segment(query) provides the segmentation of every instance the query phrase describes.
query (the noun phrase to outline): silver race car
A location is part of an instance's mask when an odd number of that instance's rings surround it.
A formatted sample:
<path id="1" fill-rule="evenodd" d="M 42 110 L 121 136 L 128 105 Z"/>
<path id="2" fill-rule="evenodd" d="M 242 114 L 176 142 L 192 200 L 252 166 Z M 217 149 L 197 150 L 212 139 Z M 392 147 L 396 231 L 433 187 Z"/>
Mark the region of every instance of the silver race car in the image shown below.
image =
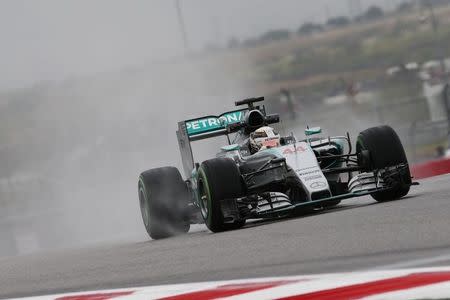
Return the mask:
<path id="1" fill-rule="evenodd" d="M 248 99 L 236 102 L 236 106 L 246 106 L 245 108 L 225 113 L 219 116 L 208 116 L 179 122 L 177 136 L 183 164 L 185 180 L 175 167 L 164 167 L 145 171 L 139 176 L 138 190 L 141 212 L 146 230 L 152 239 L 164 238 L 189 231 L 190 224 L 204 223 L 214 233 L 243 227 L 247 219 L 280 218 L 322 210 L 339 204 L 341 200 L 368 195 L 381 202 L 399 199 L 408 194 L 412 182 L 407 159 L 401 141 L 393 129 L 388 126 L 373 127 L 361 132 L 358 136 L 354 147 L 348 133 L 342 136 L 320 137 L 321 127 L 305 128 L 305 139 L 299 140 L 293 135 L 281 136 L 269 125 L 279 123 L 279 116 L 267 114 L 264 106 L 255 105 L 265 99 L 261 97 Z M 190 143 L 224 135 L 228 142 L 218 152 L 215 158 L 198 163 L 194 159 Z"/>

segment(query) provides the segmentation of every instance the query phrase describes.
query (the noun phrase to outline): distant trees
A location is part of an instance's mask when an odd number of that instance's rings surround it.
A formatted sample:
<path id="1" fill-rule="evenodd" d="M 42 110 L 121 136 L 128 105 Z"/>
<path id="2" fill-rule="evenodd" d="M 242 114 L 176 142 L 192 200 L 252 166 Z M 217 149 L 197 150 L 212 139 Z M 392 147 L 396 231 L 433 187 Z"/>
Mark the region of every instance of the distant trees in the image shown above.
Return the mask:
<path id="1" fill-rule="evenodd" d="M 384 12 L 380 7 L 373 5 L 368 8 L 366 12 L 363 13 L 363 14 L 356 17 L 354 19 L 355 22 L 366 22 L 375 21 L 384 17 Z"/>
<path id="2" fill-rule="evenodd" d="M 426 7 L 430 5 L 430 4 L 434 6 L 447 5 L 449 5 L 450 4 L 450 0 L 418 0 L 418 2 L 419 6 Z"/>
<path id="3" fill-rule="evenodd" d="M 415 7 L 424 8 L 429 7 L 429 5 L 438 6 L 446 5 L 450 5 L 450 0 L 405 0 L 402 2 L 397 6 L 395 11 L 399 13 L 409 12 L 412 11 Z"/>
<path id="4" fill-rule="evenodd" d="M 273 41 L 277 41 L 289 38 L 291 33 L 289 30 L 281 29 L 277 29 L 279 30 L 272 30 L 267 32 L 261 36 L 260 36 L 259 40 L 262 42 Z"/>
<path id="5" fill-rule="evenodd" d="M 312 23 L 310 22 L 306 22 L 308 23 L 304 23 L 298 30 L 297 33 L 300 35 L 308 35 L 324 31 L 324 29 L 323 25 L 319 24 Z"/>
<path id="6" fill-rule="evenodd" d="M 384 12 L 380 7 L 376 6 L 370 6 L 364 15 L 366 20 L 370 21 L 372 20 L 376 20 L 381 18 L 384 16 Z"/>
<path id="7" fill-rule="evenodd" d="M 384 17 L 385 13 L 380 6 L 372 5 L 362 14 L 354 18 L 353 20 L 346 16 L 336 16 L 328 19 L 325 24 L 321 24 L 312 22 L 306 22 L 299 27 L 296 33 L 300 36 L 306 36 L 325 31 L 328 28 L 339 28 L 347 26 L 354 22 L 368 22 L 378 20 Z M 290 38 L 292 33 L 286 29 L 277 29 L 275 30 L 271 30 L 255 38 L 250 38 L 240 41 L 234 38 L 230 39 L 227 44 L 228 48 L 247 47 L 254 47 L 268 42 L 284 40 Z M 412 0 L 406 0 L 398 6 L 396 10 L 398 12 L 409 10 L 414 5 Z M 443 2 L 450 2 L 450 0 L 417 0 L 420 1 L 434 1 L 442 3 Z"/>
<path id="8" fill-rule="evenodd" d="M 385 16 L 384 11 L 378 6 L 372 5 L 364 13 L 353 20 L 346 16 L 336 16 L 328 19 L 325 24 L 321 24 L 312 22 L 306 22 L 299 27 L 296 33 L 300 36 L 306 36 L 325 31 L 328 28 L 338 28 L 347 26 L 354 22 L 364 22 L 377 20 Z M 260 45 L 267 42 L 284 40 L 290 38 L 292 33 L 288 30 L 284 29 L 278 29 L 269 31 L 256 38 L 250 38 L 240 42 L 235 39 L 230 39 L 228 42 L 228 48 L 234 48 L 242 46 L 245 47 L 252 47 Z M 407 1 L 399 5 L 398 10 L 405 10 L 412 4 Z M 435 1 L 450 1 L 450 0 L 432 0 Z"/>
<path id="9" fill-rule="evenodd" d="M 339 16 L 339 17 L 330 18 L 327 22 L 327 25 L 331 27 L 341 27 L 346 26 L 350 24 L 350 19 L 347 17 L 343 16 Z"/>
<path id="10" fill-rule="evenodd" d="M 272 30 L 267 32 L 256 38 L 251 38 L 244 40 L 243 41 L 239 43 L 239 41 L 231 39 L 228 43 L 229 48 L 238 47 L 238 46 L 249 47 L 253 47 L 269 42 L 274 41 L 278 41 L 282 40 L 287 39 L 290 37 L 291 33 L 289 30 L 283 29 L 278 29 L 276 30 Z"/>
<path id="11" fill-rule="evenodd" d="M 408 2 L 403 2 L 399 4 L 396 8 L 396 12 L 400 13 L 409 12 L 414 8 L 414 6 L 413 2 L 407 1 Z"/>

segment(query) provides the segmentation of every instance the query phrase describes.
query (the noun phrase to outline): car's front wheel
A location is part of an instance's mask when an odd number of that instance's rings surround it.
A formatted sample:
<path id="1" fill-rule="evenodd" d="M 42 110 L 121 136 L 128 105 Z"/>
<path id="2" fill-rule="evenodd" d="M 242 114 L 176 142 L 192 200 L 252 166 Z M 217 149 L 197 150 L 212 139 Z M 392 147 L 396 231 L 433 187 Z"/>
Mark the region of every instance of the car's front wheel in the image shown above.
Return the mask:
<path id="1" fill-rule="evenodd" d="M 368 167 L 370 171 L 383 169 L 396 166 L 404 165 L 404 166 L 396 183 L 389 189 L 371 194 L 372 197 L 379 202 L 383 202 L 398 199 L 408 194 L 411 183 L 411 176 L 406 155 L 400 139 L 394 130 L 388 126 L 378 126 L 362 131 L 357 138 L 356 150 L 359 155 L 364 151 L 368 151 L 369 157 Z"/>
<path id="2" fill-rule="evenodd" d="M 229 158 L 217 158 L 203 162 L 198 171 L 198 196 L 202 215 L 206 225 L 212 232 L 219 232 L 229 230 L 238 229 L 244 225 L 246 221 L 240 220 L 235 220 L 229 223 L 224 217 L 221 205 L 221 200 L 238 198 L 244 196 L 244 187 L 239 169 L 233 160 Z"/>

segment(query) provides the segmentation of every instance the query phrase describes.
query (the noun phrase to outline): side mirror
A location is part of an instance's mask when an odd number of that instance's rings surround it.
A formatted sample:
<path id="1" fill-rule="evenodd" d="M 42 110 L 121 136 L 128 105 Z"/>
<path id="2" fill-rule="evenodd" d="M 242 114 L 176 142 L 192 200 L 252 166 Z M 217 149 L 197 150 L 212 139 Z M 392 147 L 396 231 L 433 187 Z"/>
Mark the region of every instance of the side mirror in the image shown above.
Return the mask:
<path id="1" fill-rule="evenodd" d="M 316 134 L 320 134 L 322 131 L 321 127 L 312 127 L 314 128 L 309 128 L 305 129 L 305 135 L 308 136 L 314 135 Z"/>

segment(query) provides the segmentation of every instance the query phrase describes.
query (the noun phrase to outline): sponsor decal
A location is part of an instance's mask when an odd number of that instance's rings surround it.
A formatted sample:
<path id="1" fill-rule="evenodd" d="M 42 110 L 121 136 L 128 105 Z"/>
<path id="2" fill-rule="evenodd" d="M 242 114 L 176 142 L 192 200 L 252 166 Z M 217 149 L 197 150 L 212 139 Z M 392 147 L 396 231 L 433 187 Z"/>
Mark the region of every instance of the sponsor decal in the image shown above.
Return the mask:
<path id="1" fill-rule="evenodd" d="M 211 117 L 194 120 L 185 123 L 187 132 L 189 136 L 204 133 L 213 131 L 223 129 L 229 124 L 233 124 L 241 122 L 243 120 L 245 113 L 245 109 L 240 111 L 235 111 L 224 114 L 218 117 Z"/>
<path id="2" fill-rule="evenodd" d="M 310 184 L 310 187 L 313 189 L 318 189 L 326 187 L 326 183 L 318 181 L 316 182 L 314 182 Z"/>
<path id="3" fill-rule="evenodd" d="M 304 178 L 305 181 L 309 181 L 317 179 L 321 179 L 322 177 L 322 175 L 314 175 L 312 176 L 308 176 Z"/>
<path id="4" fill-rule="evenodd" d="M 274 148 L 279 146 L 279 141 L 275 138 L 273 138 L 262 142 L 262 146 L 268 148 Z"/>
<path id="5" fill-rule="evenodd" d="M 303 173 L 301 169 L 297 169 L 296 172 L 299 176 L 303 176 L 317 173 L 320 173 L 320 170 L 316 169 L 311 171 L 303 171 Z"/>
<path id="6" fill-rule="evenodd" d="M 299 145 L 301 146 L 292 147 L 288 147 L 283 151 L 283 155 L 290 155 L 292 154 L 305 152 L 306 150 L 303 146 Z"/>

